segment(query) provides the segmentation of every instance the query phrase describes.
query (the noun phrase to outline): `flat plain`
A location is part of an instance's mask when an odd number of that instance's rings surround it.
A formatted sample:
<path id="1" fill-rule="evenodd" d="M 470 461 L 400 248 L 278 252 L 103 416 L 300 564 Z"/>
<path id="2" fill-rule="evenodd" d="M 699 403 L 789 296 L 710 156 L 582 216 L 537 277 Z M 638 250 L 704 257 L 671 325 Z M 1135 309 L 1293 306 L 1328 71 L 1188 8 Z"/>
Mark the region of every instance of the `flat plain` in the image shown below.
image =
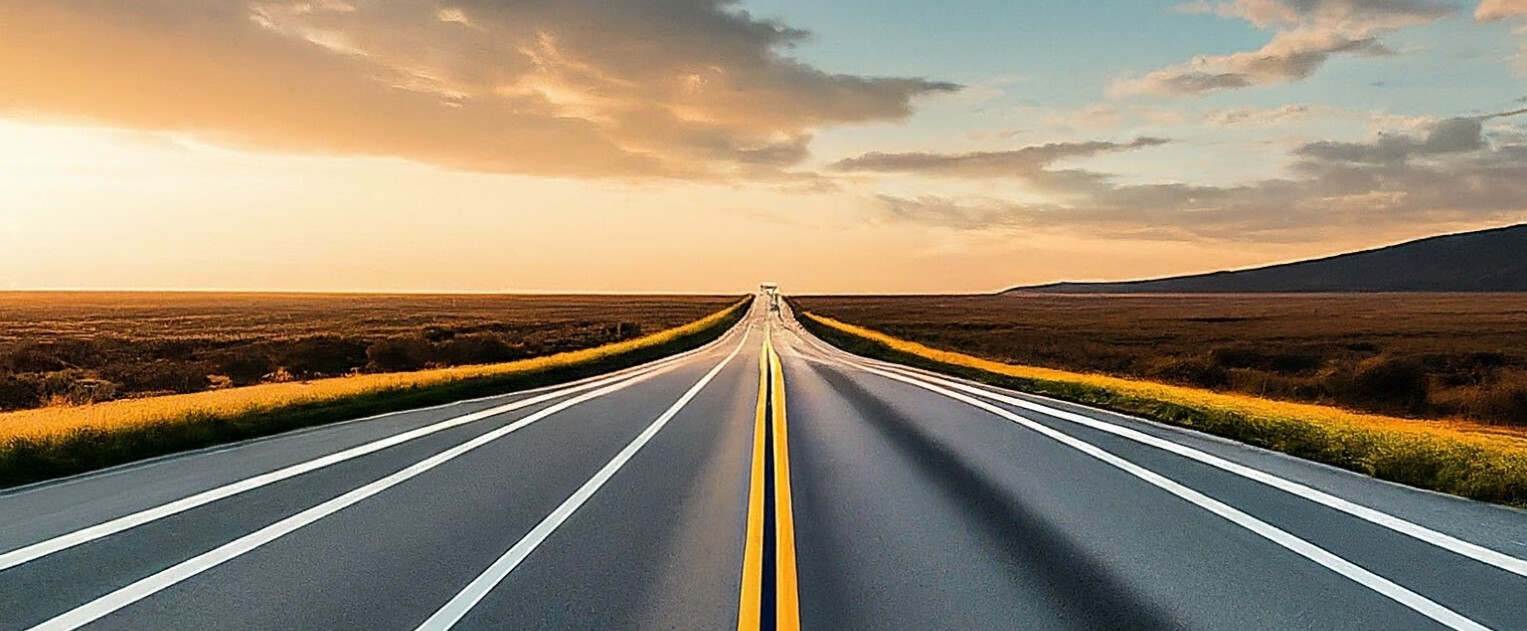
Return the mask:
<path id="1" fill-rule="evenodd" d="M 1527 425 L 1527 294 L 1371 294 L 1208 294 L 905 296 L 802 297 L 796 300 L 805 310 L 937 348 L 957 351 L 1000 362 L 1151 380 L 1278 399 L 1332 405 L 1353 410 L 1420 418 L 1457 418 L 1497 424 Z"/>
<path id="2" fill-rule="evenodd" d="M 498 363 L 588 348 L 631 339 L 697 320 L 735 301 L 735 297 L 682 296 L 271 294 L 191 293 L 0 292 L 0 411 L 195 392 L 265 383 L 308 380 L 362 373 L 404 372 L 428 368 Z"/>

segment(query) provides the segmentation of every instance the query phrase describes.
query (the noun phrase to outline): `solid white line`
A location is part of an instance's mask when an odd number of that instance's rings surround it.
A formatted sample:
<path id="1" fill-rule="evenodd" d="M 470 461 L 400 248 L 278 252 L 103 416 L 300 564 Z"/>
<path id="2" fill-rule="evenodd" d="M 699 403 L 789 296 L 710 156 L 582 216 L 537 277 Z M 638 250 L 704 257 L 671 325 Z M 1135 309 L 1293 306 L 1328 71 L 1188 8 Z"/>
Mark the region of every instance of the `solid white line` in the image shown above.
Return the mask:
<path id="1" fill-rule="evenodd" d="M 1404 519 L 1342 498 L 1300 483 L 1285 479 L 1166 439 L 1097 419 L 919 372 L 896 368 L 899 373 L 917 376 L 928 381 L 1108 433 L 1173 453 L 1292 494 L 1457 554 L 1527 578 L 1527 561 L 1513 556 L 1436 531 Z"/>
<path id="2" fill-rule="evenodd" d="M 529 425 L 580 403 L 616 392 L 671 370 L 667 367 L 641 374 L 555 404 L 511 424 L 494 430 L 387 476 L 274 523 L 217 548 L 126 586 L 33 627 L 31 631 L 63 631 L 76 629 L 175 584 L 237 557 L 434 468 L 470 451 Z"/>
<path id="3" fill-rule="evenodd" d="M 1320 547 L 1206 495 L 1082 440 L 975 398 L 902 374 L 861 365 L 861 369 L 951 398 L 999 416 L 1079 451 L 1166 491 L 1337 573 L 1406 607 L 1453 629 L 1473 631 L 1489 631 L 1487 627 Z"/>
<path id="4" fill-rule="evenodd" d="M 740 345 L 721 362 L 715 366 L 593 476 L 507 551 L 449 601 L 419 626 L 416 631 L 442 631 L 450 629 L 465 616 L 526 558 L 609 480 L 708 384 L 742 349 L 744 345 Z"/>
<path id="5" fill-rule="evenodd" d="M 851 361 L 837 360 L 864 368 L 866 361 L 873 361 L 877 366 L 1003 403 L 1088 427 L 1173 453 L 1272 487 L 1485 564 L 1522 576 L 1527 577 L 1527 560 L 1451 536 L 1410 521 L 1311 487 L 1168 440 L 1113 423 L 1007 395 L 956 381 L 940 375 L 892 363 L 862 358 L 823 344 L 811 336 L 797 332 L 798 337 L 826 356 L 851 357 Z"/>
<path id="6" fill-rule="evenodd" d="M 439 432 L 612 383 L 628 377 L 662 369 L 692 354 L 706 349 L 709 345 L 633 370 L 622 371 L 614 375 L 439 422 L 280 469 L 241 480 L 177 500 L 44 540 L 0 555 L 0 572 L 8 569 L 84 543 L 105 537 L 200 506 Z"/>

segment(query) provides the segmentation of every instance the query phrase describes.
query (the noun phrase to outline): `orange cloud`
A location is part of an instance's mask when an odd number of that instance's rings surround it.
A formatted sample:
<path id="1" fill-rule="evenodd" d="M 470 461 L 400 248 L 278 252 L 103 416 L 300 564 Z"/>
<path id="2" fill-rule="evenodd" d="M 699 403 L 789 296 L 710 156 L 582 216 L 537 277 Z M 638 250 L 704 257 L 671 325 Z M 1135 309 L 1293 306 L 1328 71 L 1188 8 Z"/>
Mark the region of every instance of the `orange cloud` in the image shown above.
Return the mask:
<path id="1" fill-rule="evenodd" d="M 110 0 L 11 0 L 0 7 L 0 76 L 0 116 L 81 120 L 131 128 L 193 132 L 224 143 L 279 151 L 396 156 L 457 169 L 573 177 L 773 177 L 805 157 L 812 130 L 824 125 L 905 118 L 916 96 L 956 88 L 950 84 L 907 78 L 873 78 L 827 73 L 782 56 L 781 52 L 804 33 L 733 9 L 728 2 L 545 2 L 508 4 L 490 1 L 349 3 L 342 0 L 249 2 L 236 0 L 115 2 Z"/>
<path id="2" fill-rule="evenodd" d="M 1257 28 L 1275 30 L 1272 39 L 1260 49 L 1224 55 L 1203 55 L 1186 62 L 1113 82 L 1109 92 L 1118 95 L 1147 94 L 1165 96 L 1194 95 L 1302 80 L 1314 75 L 1333 55 L 1381 57 L 1396 54 L 1376 37 L 1401 28 L 1432 23 L 1456 12 L 1456 7 L 1431 0 L 1235 0 L 1231 2 L 1198 2 L 1179 6 L 1184 11 L 1245 20 Z"/>

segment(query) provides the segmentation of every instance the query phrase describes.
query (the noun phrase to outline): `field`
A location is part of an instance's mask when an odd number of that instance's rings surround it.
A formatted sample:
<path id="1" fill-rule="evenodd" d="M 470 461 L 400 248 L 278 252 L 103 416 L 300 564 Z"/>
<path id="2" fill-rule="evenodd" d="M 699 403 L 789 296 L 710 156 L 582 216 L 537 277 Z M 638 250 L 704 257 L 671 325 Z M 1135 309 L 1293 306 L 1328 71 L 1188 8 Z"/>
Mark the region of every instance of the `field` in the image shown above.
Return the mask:
<path id="1" fill-rule="evenodd" d="M 59 405 L 0 413 L 0 487 L 96 469 L 142 458 L 280 432 L 291 429 L 558 383 L 617 370 L 700 346 L 722 334 L 743 317 L 748 301 L 718 299 L 714 309 L 704 310 L 707 298 L 510 298 L 483 299 L 499 306 L 517 302 L 519 318 L 535 311 L 565 314 L 564 336 L 544 336 L 567 346 L 562 349 L 504 362 L 393 372 L 358 373 L 312 380 L 274 380 L 245 387 L 222 387 L 189 393 L 131 398 L 80 405 Z M 437 312 L 417 339 L 401 333 L 410 327 L 407 315 L 389 321 L 391 336 L 376 338 L 390 344 L 405 342 L 437 348 L 451 341 L 442 331 L 474 336 L 482 325 L 474 316 L 454 320 Z M 695 319 L 632 338 L 628 332 L 672 318 L 673 303 L 702 309 Z M 444 307 L 418 298 L 328 297 L 327 304 L 374 301 Z M 573 316 L 599 317 L 598 313 L 631 316 L 610 324 Z M 346 334 L 327 333 L 338 341 L 366 340 L 348 328 Z M 216 300 L 263 300 L 271 297 L 220 297 Z M 232 331 L 209 325 L 200 330 L 212 329 L 232 335 Z M 264 347 L 258 338 L 244 346 Z M 597 343 L 612 336 L 630 338 Z M 476 297 L 465 304 L 482 306 Z M 473 327 L 466 334 L 454 327 Z M 266 321 L 268 313 L 250 320 Z"/>
<path id="2" fill-rule="evenodd" d="M 935 348 L 956 351 L 1004 363 L 1137 378 L 1208 389 L 1413 418 L 1458 419 L 1527 427 L 1527 294 L 1160 295 L 1033 295 L 877 297 L 808 297 L 796 299 L 802 309 Z"/>
<path id="3" fill-rule="evenodd" d="M 638 337 L 699 319 L 735 301 L 735 297 L 613 296 L 203 294 L 199 293 L 0 293 L 0 411 L 81 404 L 360 374 L 405 372 L 429 368 L 498 363 L 593 347 Z"/>

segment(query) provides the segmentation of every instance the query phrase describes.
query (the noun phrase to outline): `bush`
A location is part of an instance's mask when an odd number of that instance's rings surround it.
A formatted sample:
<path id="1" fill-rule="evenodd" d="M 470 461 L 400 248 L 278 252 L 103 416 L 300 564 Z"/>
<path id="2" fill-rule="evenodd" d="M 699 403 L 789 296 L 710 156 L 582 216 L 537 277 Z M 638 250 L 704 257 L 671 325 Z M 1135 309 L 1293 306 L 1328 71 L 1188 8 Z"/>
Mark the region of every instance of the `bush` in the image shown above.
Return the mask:
<path id="1" fill-rule="evenodd" d="M 508 361 L 517 357 L 512 348 L 496 335 L 483 333 L 455 336 L 439 346 L 434 354 L 439 364 L 452 365 L 484 364 Z"/>
<path id="2" fill-rule="evenodd" d="M 1497 384 L 1493 387 L 1482 391 L 1471 411 L 1472 415 L 1483 420 L 1518 425 L 1527 424 L 1527 378 L 1518 374 L 1516 379 Z"/>
<path id="3" fill-rule="evenodd" d="M 252 385 L 261 382 L 265 376 L 274 372 L 276 367 L 269 357 L 262 355 L 249 354 L 245 355 L 230 355 L 219 360 L 217 366 L 219 374 L 226 375 L 234 386 Z"/>
<path id="4" fill-rule="evenodd" d="M 431 349 L 428 343 L 418 338 L 389 338 L 374 342 L 366 349 L 365 354 L 370 368 L 375 371 L 390 372 L 411 371 L 421 369 L 427 364 Z"/>
<path id="5" fill-rule="evenodd" d="M 23 343 L 0 353 L 0 369 L 15 373 L 44 373 L 67 369 L 67 364 L 48 350 L 36 344 Z"/>
<path id="6" fill-rule="evenodd" d="M 1228 384 L 1229 376 L 1225 369 L 1211 360 L 1200 357 L 1177 357 L 1175 358 L 1163 358 L 1150 362 L 1148 373 L 1153 377 L 1173 383 L 1213 388 L 1222 387 Z"/>
<path id="7" fill-rule="evenodd" d="M 324 335 L 298 339 L 285 347 L 276 359 L 281 366 L 294 375 L 303 378 L 321 376 L 340 376 L 366 365 L 369 360 L 368 347 L 364 342 L 331 335 Z"/>
<path id="8" fill-rule="evenodd" d="M 1354 395 L 1358 401 L 1365 401 L 1401 412 L 1415 412 L 1425 407 L 1429 385 L 1427 375 L 1419 362 L 1411 359 L 1381 356 L 1359 362 L 1354 372 L 1352 382 Z"/>
<path id="9" fill-rule="evenodd" d="M 41 394 L 40 379 L 33 375 L 5 375 L 0 377 L 0 410 L 16 410 L 33 408 L 41 405 L 43 401 Z"/>
<path id="10" fill-rule="evenodd" d="M 106 374 L 107 378 L 119 383 L 122 389 L 134 392 L 156 392 L 189 393 L 206 389 L 211 383 L 208 377 L 209 367 L 201 364 L 159 359 L 145 364 L 130 364 L 112 367 Z M 82 376 L 69 376 L 60 386 L 49 386 L 49 394 L 65 395 Z M 64 373 L 52 373 L 50 380 L 56 375 L 62 377 Z"/>

